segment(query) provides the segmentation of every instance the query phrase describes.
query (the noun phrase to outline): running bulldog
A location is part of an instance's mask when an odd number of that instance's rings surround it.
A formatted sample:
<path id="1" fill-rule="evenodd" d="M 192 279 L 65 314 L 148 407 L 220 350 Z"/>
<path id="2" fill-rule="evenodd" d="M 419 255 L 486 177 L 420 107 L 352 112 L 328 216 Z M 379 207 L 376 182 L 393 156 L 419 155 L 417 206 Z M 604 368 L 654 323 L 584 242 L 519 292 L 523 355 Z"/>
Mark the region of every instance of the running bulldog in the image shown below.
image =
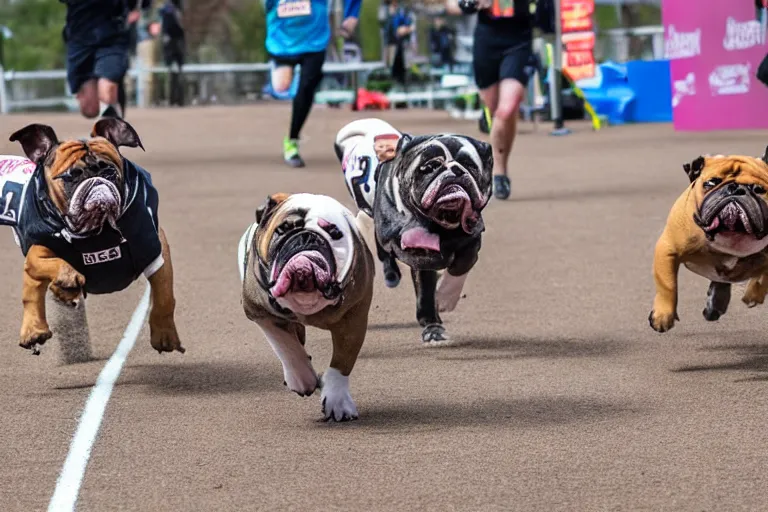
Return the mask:
<path id="1" fill-rule="evenodd" d="M 72 305 L 89 294 L 106 294 L 123 290 L 144 273 L 151 286 L 152 307 L 149 318 L 151 346 L 160 352 L 175 351 L 183 352 L 174 319 L 173 273 L 169 247 L 157 217 L 158 195 L 147 172 L 121 155 L 117 147 L 143 147 L 135 130 L 123 120 L 109 118 L 96 122 L 89 139 L 60 141 L 50 126 L 33 123 L 12 134 L 9 141 L 19 141 L 27 158 L 0 155 L 0 224 L 12 226 L 17 243 L 25 256 L 22 297 L 23 309 L 20 345 L 38 355 L 39 347 L 53 336 L 46 319 L 45 300 L 47 288 L 61 302 Z"/>
<path id="2" fill-rule="evenodd" d="M 417 300 L 416 316 L 422 328 L 422 342 L 430 344 L 438 344 L 448 339 L 439 313 L 454 310 L 460 298 L 466 278 L 478 259 L 484 225 L 481 213 L 491 197 L 493 157 L 490 144 L 466 136 L 447 134 L 413 136 L 402 133 L 384 121 L 377 119 L 361 119 L 346 125 L 337 134 L 334 149 L 341 163 L 347 186 L 359 209 L 357 221 L 361 229 L 373 222 L 374 237 L 378 258 L 382 261 L 387 287 L 398 286 L 401 276 L 397 264 L 398 260 L 410 267 Z M 439 270 L 443 271 L 438 283 Z"/>
<path id="3" fill-rule="evenodd" d="M 249 227 L 240 239 L 238 250 L 238 263 L 242 285 L 242 302 L 247 318 L 257 323 L 283 365 L 284 385 L 301 396 L 310 396 L 320 386 L 322 410 L 325 420 L 344 421 L 357 419 L 358 413 L 349 391 L 349 377 L 365 338 L 373 292 L 374 263 L 371 253 L 355 225 L 351 212 L 335 200 L 326 196 L 310 194 L 274 194 L 256 210 L 256 222 Z M 305 350 L 305 325 L 331 331 L 333 347 L 329 369 L 319 378 L 312 366 L 310 357 Z"/>
<path id="4" fill-rule="evenodd" d="M 701 156 L 683 166 L 691 183 L 673 205 L 664 230 L 656 245 L 653 265 L 656 293 L 649 319 L 651 327 L 658 332 L 665 332 L 672 328 L 677 319 L 678 271 L 681 264 L 711 281 L 703 316 L 707 321 L 715 321 L 726 312 L 731 296 L 731 284 L 749 280 L 742 300 L 749 308 L 763 303 L 768 288 L 768 147 L 763 158 L 733 155 Z"/>

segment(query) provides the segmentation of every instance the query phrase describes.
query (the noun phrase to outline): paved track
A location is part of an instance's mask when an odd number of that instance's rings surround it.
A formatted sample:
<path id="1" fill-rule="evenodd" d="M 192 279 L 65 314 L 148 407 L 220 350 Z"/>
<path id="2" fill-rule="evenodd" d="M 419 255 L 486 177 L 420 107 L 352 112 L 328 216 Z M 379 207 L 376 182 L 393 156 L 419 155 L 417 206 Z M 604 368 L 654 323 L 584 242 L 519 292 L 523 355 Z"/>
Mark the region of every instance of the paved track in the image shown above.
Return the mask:
<path id="1" fill-rule="evenodd" d="M 290 170 L 281 165 L 279 150 L 288 114 L 287 105 L 129 112 L 130 119 L 142 137 L 148 152 L 127 149 L 124 153 L 149 169 L 161 195 L 160 218 L 170 241 L 177 281 L 178 323 L 187 354 L 159 355 L 151 349 L 145 326 L 114 389 L 79 495 L 78 511 L 464 510 L 764 510 L 768 476 L 768 346 L 765 308 L 746 309 L 735 294 L 732 310 L 714 325 L 702 320 L 707 281 L 683 271 L 679 325 L 665 336 L 652 332 L 646 321 L 653 296 L 651 254 L 671 203 L 687 183 L 681 164 L 705 152 L 761 153 L 767 141 L 762 133 L 677 134 L 667 125 L 614 127 L 597 134 L 578 124 L 572 137 L 556 139 L 523 126 L 514 155 L 513 201 L 492 201 L 486 211 L 487 232 L 479 264 L 468 279 L 466 299 L 445 319 L 457 345 L 436 349 L 421 349 L 411 286 L 406 278 L 397 290 L 386 290 L 379 272 L 369 334 L 350 382 L 361 416 L 358 422 L 339 425 L 321 423 L 318 396 L 302 399 L 284 389 L 279 362 L 240 306 L 235 244 L 267 193 L 309 191 L 331 194 L 351 207 L 331 146 L 335 131 L 354 116 L 350 112 L 316 109 L 305 130 L 307 170 Z M 59 367 L 55 335 L 38 358 L 18 347 L 22 258 L 8 229 L 0 246 L 1 284 L 8 292 L 0 297 L 0 478 L 0 508 L 3 512 L 46 510 L 84 405 L 102 367 L 116 347 L 143 292 L 144 280 L 119 295 L 88 297 L 95 362 Z M 0 116 L 0 154 L 20 151 L 6 140 L 11 131 L 33 121 L 53 123 L 61 137 L 86 134 L 91 124 L 74 115 Z M 455 121 L 436 111 L 395 112 L 382 116 L 404 130 L 421 133 L 452 130 L 479 136 L 474 123 Z M 324 370 L 330 358 L 330 336 L 310 329 L 307 342 L 317 370 Z"/>

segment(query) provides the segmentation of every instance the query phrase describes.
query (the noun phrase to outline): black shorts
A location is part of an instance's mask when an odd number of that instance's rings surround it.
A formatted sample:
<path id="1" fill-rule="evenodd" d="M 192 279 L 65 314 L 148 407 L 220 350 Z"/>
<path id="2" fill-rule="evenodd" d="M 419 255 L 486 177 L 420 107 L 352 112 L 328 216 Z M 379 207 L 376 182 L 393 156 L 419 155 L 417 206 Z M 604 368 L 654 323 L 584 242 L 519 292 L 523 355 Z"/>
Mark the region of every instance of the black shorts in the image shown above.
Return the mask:
<path id="1" fill-rule="evenodd" d="M 129 67 L 129 52 L 130 48 L 127 42 L 121 42 L 104 45 L 79 44 L 75 41 L 67 41 L 67 80 L 72 93 L 77 94 L 83 84 L 92 79 L 104 78 L 116 83 L 121 83 Z"/>
<path id="2" fill-rule="evenodd" d="M 529 33 L 523 34 L 519 37 L 503 37 L 490 28 L 478 23 L 475 32 L 473 47 L 473 67 L 476 85 L 480 89 L 485 89 L 497 83 L 503 79 L 514 79 L 518 81 L 524 86 L 528 84 L 533 57 L 532 41 Z"/>
<path id="3" fill-rule="evenodd" d="M 271 64 L 273 67 L 288 66 L 294 67 L 301 64 L 301 69 L 300 88 L 302 84 L 319 84 L 322 79 L 323 75 L 322 69 L 325 61 L 326 55 L 325 51 L 300 54 L 293 56 L 286 56 L 270 55 Z"/>

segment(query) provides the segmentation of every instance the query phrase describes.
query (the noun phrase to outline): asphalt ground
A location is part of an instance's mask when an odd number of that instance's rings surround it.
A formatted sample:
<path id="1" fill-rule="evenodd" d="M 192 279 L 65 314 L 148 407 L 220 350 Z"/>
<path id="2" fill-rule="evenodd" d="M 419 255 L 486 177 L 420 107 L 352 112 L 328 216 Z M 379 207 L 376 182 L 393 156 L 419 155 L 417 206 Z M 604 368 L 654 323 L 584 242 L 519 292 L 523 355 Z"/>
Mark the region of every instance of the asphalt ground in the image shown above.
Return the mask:
<path id="1" fill-rule="evenodd" d="M 761 154 L 767 142 L 762 132 L 682 134 L 665 124 L 611 127 L 596 133 L 580 122 L 569 137 L 549 137 L 547 126 L 522 125 L 512 157 L 513 195 L 509 201 L 492 200 L 484 215 L 487 228 L 480 257 L 457 310 L 443 316 L 455 344 L 431 349 L 421 347 L 412 286 L 407 278 L 395 290 L 386 289 L 379 269 L 368 335 L 350 381 L 361 419 L 344 425 L 321 422 L 319 397 L 301 398 L 283 388 L 281 366 L 257 327 L 245 318 L 241 305 L 235 246 L 262 199 L 274 191 L 326 193 L 353 207 L 331 146 L 337 129 L 360 114 L 316 107 L 304 131 L 303 155 L 309 167 L 298 171 L 283 166 L 280 153 L 290 106 L 270 105 L 128 111 L 147 151 L 127 149 L 123 153 L 149 170 L 160 193 L 160 221 L 170 241 L 176 278 L 177 322 L 187 352 L 161 355 L 151 349 L 146 324 L 117 380 L 87 465 L 76 508 L 83 511 L 404 510 L 596 510 L 767 510 L 768 417 L 768 348 L 764 307 L 749 309 L 738 301 L 743 286 L 736 286 L 731 310 L 715 324 L 701 318 L 708 281 L 681 269 L 680 321 L 670 333 L 655 334 L 646 322 L 654 293 L 651 271 L 653 248 L 674 199 L 688 184 L 681 165 L 703 153 Z M 94 361 L 61 366 L 55 333 L 38 358 L 18 346 L 23 258 L 8 227 L 0 248 L 0 281 L 8 292 L 0 296 L 0 462 L 0 509 L 7 512 L 47 509 L 85 405 L 103 367 L 119 343 L 147 285 L 143 278 L 119 294 L 89 297 L 86 302 Z M 443 112 L 412 110 L 379 113 L 402 130 L 417 133 L 455 131 L 483 138 L 475 122 L 454 120 Z M 6 137 L 31 121 L 50 123 L 61 137 L 86 135 L 92 124 L 76 115 L 0 116 L 0 154 L 22 154 Z M 324 371 L 330 358 L 330 335 L 310 328 L 307 343 L 316 369 Z"/>

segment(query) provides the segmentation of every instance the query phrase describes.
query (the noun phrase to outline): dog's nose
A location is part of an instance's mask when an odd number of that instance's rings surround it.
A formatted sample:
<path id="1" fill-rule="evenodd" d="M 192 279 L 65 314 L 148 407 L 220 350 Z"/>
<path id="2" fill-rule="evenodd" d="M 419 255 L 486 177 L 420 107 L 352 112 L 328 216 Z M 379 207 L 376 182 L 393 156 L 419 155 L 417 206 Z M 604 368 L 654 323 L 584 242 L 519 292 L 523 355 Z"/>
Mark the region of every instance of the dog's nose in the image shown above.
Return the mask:
<path id="1" fill-rule="evenodd" d="M 727 185 L 726 190 L 729 195 L 735 195 L 737 196 L 746 194 L 746 189 L 742 185 L 738 183 L 733 182 Z"/>

